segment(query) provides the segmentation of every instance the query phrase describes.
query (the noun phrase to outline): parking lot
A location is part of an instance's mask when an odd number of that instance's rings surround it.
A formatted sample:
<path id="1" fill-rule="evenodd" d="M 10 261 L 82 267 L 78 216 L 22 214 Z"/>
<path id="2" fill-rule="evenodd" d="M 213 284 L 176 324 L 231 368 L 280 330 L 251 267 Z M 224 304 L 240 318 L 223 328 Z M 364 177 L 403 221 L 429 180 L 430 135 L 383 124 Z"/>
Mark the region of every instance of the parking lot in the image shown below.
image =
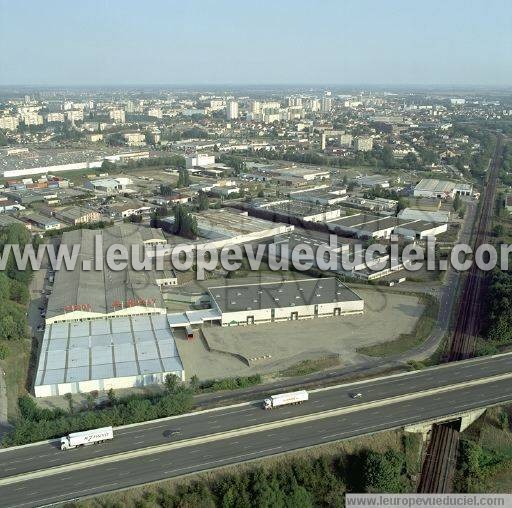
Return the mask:
<path id="1" fill-rule="evenodd" d="M 363 357 L 356 352 L 357 348 L 395 340 L 400 334 L 413 332 L 414 326 L 425 308 L 415 296 L 393 294 L 371 289 L 357 290 L 365 300 L 365 311 L 363 315 L 345 316 L 333 318 L 320 318 L 295 322 L 282 322 L 243 327 L 203 327 L 203 339 L 198 332 L 194 341 L 188 341 L 177 332 L 177 344 L 187 377 L 195 375 L 203 379 L 276 372 L 284 369 L 303 360 L 339 353 L 342 365 L 350 365 L 361 361 Z M 252 363 L 251 368 L 236 355 L 252 358 L 265 356 L 267 358 Z"/>

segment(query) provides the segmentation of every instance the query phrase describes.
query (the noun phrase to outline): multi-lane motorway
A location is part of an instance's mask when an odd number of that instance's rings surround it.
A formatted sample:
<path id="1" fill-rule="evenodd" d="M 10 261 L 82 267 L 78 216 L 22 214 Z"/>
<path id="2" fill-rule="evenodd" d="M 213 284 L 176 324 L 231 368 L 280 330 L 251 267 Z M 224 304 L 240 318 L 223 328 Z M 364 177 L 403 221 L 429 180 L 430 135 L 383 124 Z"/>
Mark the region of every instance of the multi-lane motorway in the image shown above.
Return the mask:
<path id="1" fill-rule="evenodd" d="M 312 391 L 310 401 L 300 406 L 292 406 L 264 412 L 257 401 L 116 429 L 114 441 L 108 443 L 64 452 L 59 450 L 56 443 L 43 443 L 0 452 L 0 497 L 2 506 L 39 506 L 244 461 L 418 422 L 512 400 L 512 354 L 453 363 L 412 373 Z M 362 392 L 363 398 L 351 399 L 350 393 Z"/>

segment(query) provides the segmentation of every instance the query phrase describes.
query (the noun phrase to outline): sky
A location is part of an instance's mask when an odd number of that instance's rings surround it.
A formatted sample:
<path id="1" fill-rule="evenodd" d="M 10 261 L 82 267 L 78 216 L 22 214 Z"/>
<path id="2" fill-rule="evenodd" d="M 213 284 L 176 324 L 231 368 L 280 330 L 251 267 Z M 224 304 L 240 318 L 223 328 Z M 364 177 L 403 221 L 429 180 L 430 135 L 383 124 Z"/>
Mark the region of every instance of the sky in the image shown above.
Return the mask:
<path id="1" fill-rule="evenodd" d="M 0 85 L 117 85 L 172 84 L 179 85 L 266 84 L 469 85 L 512 86 L 512 1 L 508 0 L 245 0 L 116 0 L 0 0 Z"/>

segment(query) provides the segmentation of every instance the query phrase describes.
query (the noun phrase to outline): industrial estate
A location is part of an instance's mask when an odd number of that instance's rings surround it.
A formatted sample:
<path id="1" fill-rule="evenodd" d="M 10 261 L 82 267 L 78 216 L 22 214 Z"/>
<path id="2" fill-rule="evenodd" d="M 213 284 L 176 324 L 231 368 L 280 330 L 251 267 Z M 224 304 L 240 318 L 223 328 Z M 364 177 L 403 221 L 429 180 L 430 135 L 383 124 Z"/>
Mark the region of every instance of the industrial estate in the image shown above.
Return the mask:
<path id="1" fill-rule="evenodd" d="M 507 263 L 512 235 L 512 96 L 510 89 L 496 86 L 290 85 L 223 85 L 208 84 L 229 75 L 212 36 L 212 47 L 203 50 L 216 64 L 218 74 L 197 85 L 14 85 L 14 66 L 0 85 L 0 505 L 7 507 L 71 506 L 82 507 L 341 507 L 369 496 L 397 495 L 394 504 L 379 496 L 375 506 L 399 506 L 405 493 L 424 494 L 498 495 L 512 504 L 512 278 Z M 147 44 L 141 39 L 111 58 L 113 76 L 116 58 Z M 492 247 L 500 262 L 485 269 Z M 428 263 L 413 263 L 418 252 L 427 253 Z M 187 36 L 182 55 L 197 48 Z M 331 56 L 334 75 L 344 57 Z M 97 29 L 87 20 L 92 45 Z"/>

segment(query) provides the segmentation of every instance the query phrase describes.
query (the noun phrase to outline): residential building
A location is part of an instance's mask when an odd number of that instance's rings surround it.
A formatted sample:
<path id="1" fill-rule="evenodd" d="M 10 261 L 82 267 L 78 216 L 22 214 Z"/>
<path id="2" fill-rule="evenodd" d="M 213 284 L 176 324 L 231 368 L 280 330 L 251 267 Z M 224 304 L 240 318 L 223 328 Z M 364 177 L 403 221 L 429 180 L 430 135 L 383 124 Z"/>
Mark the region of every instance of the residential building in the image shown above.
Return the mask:
<path id="1" fill-rule="evenodd" d="M 354 147 L 356 151 L 360 151 L 367 152 L 372 150 L 373 148 L 373 139 L 370 137 L 356 137 Z"/>
<path id="2" fill-rule="evenodd" d="M 186 168 L 189 169 L 196 167 L 207 167 L 215 164 L 215 156 L 206 154 L 202 154 L 198 153 L 200 154 L 196 154 L 189 156 L 185 156 L 186 164 Z"/>
<path id="3" fill-rule="evenodd" d="M 125 111 L 121 109 L 114 109 L 109 112 L 109 116 L 111 120 L 115 123 L 125 123 L 126 119 Z"/>
<path id="4" fill-rule="evenodd" d="M 123 134 L 123 137 L 128 146 L 142 146 L 146 144 L 146 141 L 145 134 L 138 132 L 128 132 Z"/>
<path id="5" fill-rule="evenodd" d="M 0 129 L 9 130 L 13 130 L 13 131 L 17 130 L 19 124 L 19 120 L 17 117 L 13 116 L 2 116 L 4 117 L 0 117 Z"/>
<path id="6" fill-rule="evenodd" d="M 90 223 L 99 222 L 101 218 L 101 215 L 98 211 L 87 208 L 76 206 L 72 206 L 61 210 L 54 213 L 55 218 L 64 222 L 68 224 L 74 225 Z"/>
<path id="7" fill-rule="evenodd" d="M 227 112 L 226 110 L 228 120 L 233 120 L 238 118 L 239 114 L 238 102 L 232 100 L 227 103 Z"/>
<path id="8" fill-rule="evenodd" d="M 63 113 L 57 112 L 49 112 L 47 116 L 47 122 L 50 123 L 54 123 L 52 122 L 59 123 L 64 123 L 65 119 L 65 115 Z"/>

